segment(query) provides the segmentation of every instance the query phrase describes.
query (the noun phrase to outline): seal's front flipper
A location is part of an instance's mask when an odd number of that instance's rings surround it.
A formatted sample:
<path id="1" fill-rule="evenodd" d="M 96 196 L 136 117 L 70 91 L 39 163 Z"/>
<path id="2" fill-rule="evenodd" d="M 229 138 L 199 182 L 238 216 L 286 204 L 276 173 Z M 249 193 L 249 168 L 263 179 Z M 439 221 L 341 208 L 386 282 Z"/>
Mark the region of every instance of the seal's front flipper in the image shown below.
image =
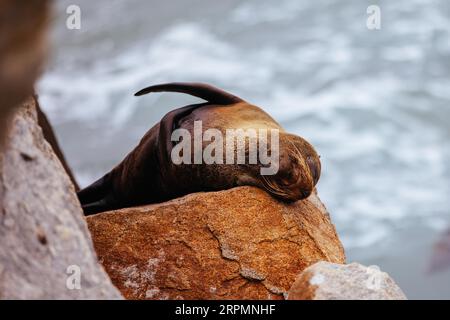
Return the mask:
<path id="1" fill-rule="evenodd" d="M 192 111 L 209 104 L 204 103 L 200 104 L 189 105 L 175 110 L 168 113 L 164 116 L 160 122 L 159 137 L 160 140 L 159 145 L 159 151 L 160 163 L 169 163 L 173 144 L 171 139 L 172 133 L 175 129 L 177 129 L 176 125 L 180 119 L 184 117 L 189 115 Z"/>
<path id="2" fill-rule="evenodd" d="M 117 204 L 113 197 L 109 195 L 104 198 L 98 201 L 92 203 L 84 204 L 82 206 L 85 216 L 87 216 L 102 212 L 113 210 L 117 208 L 116 204 Z"/>
<path id="3" fill-rule="evenodd" d="M 243 101 L 242 99 L 216 87 L 207 84 L 201 83 L 169 83 L 150 86 L 143 89 L 137 92 L 134 96 L 139 96 L 153 92 L 173 92 L 184 93 L 201 98 L 213 104 L 225 105 L 238 103 Z"/>
<path id="4" fill-rule="evenodd" d="M 228 105 L 235 104 L 243 101 L 242 99 L 218 88 L 204 83 L 185 83 L 179 82 L 177 83 L 168 83 L 150 86 L 143 89 L 136 93 L 135 96 L 139 96 L 153 92 L 172 92 L 185 93 L 206 100 L 208 103 L 197 104 L 188 106 L 174 110 L 165 115 L 160 123 L 159 138 L 159 153 L 160 163 L 168 163 L 172 148 L 171 136 L 177 122 L 182 118 L 190 114 L 193 110 L 209 104 Z M 163 167 L 161 171 L 165 171 Z"/>
<path id="5" fill-rule="evenodd" d="M 86 209 L 90 212 L 92 212 L 93 208 L 99 208 L 100 211 L 97 211 L 93 213 L 101 212 L 99 204 L 103 201 L 109 197 L 107 197 L 112 191 L 112 182 L 110 173 L 106 175 L 93 183 L 89 186 L 76 193 L 86 215 L 88 215 Z M 96 204 L 96 206 L 93 205 Z"/>

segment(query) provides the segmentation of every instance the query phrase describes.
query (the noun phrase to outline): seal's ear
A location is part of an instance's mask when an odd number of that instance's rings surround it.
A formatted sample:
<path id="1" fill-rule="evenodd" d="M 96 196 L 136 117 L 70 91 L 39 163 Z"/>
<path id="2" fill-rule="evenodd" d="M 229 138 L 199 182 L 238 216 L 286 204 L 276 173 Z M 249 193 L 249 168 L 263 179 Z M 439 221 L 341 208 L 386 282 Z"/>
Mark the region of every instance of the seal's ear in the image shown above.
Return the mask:
<path id="1" fill-rule="evenodd" d="M 148 93 L 155 92 L 175 92 L 184 93 L 201 98 L 211 103 L 216 104 L 225 105 L 238 103 L 243 101 L 242 99 L 220 89 L 210 85 L 202 83 L 167 83 L 147 87 L 135 93 L 135 96 L 140 96 Z"/>

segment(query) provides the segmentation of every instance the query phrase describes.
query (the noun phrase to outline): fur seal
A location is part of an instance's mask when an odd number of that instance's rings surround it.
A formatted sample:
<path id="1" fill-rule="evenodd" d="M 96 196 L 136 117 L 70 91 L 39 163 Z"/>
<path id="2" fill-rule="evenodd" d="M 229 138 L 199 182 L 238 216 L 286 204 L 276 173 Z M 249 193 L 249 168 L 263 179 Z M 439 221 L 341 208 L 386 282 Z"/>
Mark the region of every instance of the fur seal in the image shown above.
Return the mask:
<path id="1" fill-rule="evenodd" d="M 321 167 L 319 157 L 311 144 L 302 138 L 284 131 L 279 124 L 260 108 L 218 88 L 203 83 L 168 83 L 148 87 L 134 94 L 138 96 L 153 92 L 172 92 L 185 93 L 205 100 L 208 102 L 190 105 L 171 111 L 164 116 L 161 121 L 148 131 L 134 150 L 127 155 L 125 159 L 111 171 L 88 187 L 78 192 L 78 196 L 86 216 L 104 211 L 164 201 L 194 192 L 220 190 L 242 185 L 252 185 L 262 188 L 275 197 L 285 201 L 294 201 L 306 198 L 311 194 L 320 177 Z M 170 156 L 175 145 L 171 140 L 172 133 L 175 129 L 182 128 L 192 132 L 196 120 L 202 120 L 203 130 L 214 128 L 222 132 L 230 128 L 279 129 L 279 170 L 274 176 L 264 176 L 260 174 L 261 164 L 177 164 L 172 163 Z"/>

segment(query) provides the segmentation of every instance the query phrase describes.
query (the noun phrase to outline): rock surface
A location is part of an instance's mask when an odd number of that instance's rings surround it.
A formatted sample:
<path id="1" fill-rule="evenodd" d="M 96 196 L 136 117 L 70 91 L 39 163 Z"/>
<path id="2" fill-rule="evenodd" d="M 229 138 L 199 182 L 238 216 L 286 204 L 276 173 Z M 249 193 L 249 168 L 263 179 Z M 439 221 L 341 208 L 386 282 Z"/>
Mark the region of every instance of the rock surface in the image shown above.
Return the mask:
<path id="1" fill-rule="evenodd" d="M 366 267 L 357 263 L 353 263 L 346 265 L 342 265 L 326 262 L 319 262 L 309 267 L 299 275 L 289 292 L 288 297 L 289 300 L 389 300 L 403 300 L 407 298 L 402 291 L 387 273 L 381 271 L 378 267 L 374 266 Z"/>
<path id="2" fill-rule="evenodd" d="M 14 119 L 9 137 L 9 144 L 0 157 L 0 299 L 113 299 L 122 297 L 113 285 L 97 259 L 86 224 L 83 218 L 83 214 L 72 185 L 61 164 L 48 144 L 43 138 L 41 129 L 37 125 L 36 112 L 34 99 L 29 99 L 18 111 Z M 80 281 L 80 289 L 78 290 L 78 274 Z"/>
<path id="3" fill-rule="evenodd" d="M 299 272 L 318 261 L 323 260 L 339 263 L 345 263 L 344 251 L 326 210 L 315 193 L 307 200 L 291 204 L 280 203 L 263 191 L 253 187 L 240 187 L 224 191 L 193 194 L 161 204 L 119 210 L 91 216 L 87 219 L 97 253 L 113 282 L 127 299 L 283 299 Z"/>

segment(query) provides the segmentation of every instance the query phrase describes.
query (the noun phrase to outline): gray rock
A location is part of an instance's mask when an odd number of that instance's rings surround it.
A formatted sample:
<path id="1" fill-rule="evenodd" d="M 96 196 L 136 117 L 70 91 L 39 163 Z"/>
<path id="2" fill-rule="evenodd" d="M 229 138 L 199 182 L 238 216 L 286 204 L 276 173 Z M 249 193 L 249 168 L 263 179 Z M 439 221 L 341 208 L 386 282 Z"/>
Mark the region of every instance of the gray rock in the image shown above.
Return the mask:
<path id="1" fill-rule="evenodd" d="M 357 263 L 353 263 L 344 265 L 326 262 L 319 262 L 304 270 L 298 277 L 290 289 L 288 295 L 288 300 L 405 300 L 406 296 L 387 273 L 383 272 L 376 266 L 371 266 L 367 267 Z"/>
<path id="2" fill-rule="evenodd" d="M 9 135 L 9 144 L 0 157 L 0 299 L 121 299 L 120 294 L 98 262 L 84 218 L 72 184 L 61 164 L 48 143 L 44 139 L 41 130 L 37 123 L 34 99 L 28 99 L 15 115 Z"/>
<path id="3" fill-rule="evenodd" d="M 0 0 L 0 95 L 1 99 L 0 104 L 0 152 L 3 148 L 6 135 L 9 124 L 14 112 L 27 97 L 33 94 L 35 81 L 41 73 L 48 49 L 48 26 L 51 15 L 50 8 L 52 1 L 48 0 L 30 0 L 26 1 L 6 0 Z"/>

